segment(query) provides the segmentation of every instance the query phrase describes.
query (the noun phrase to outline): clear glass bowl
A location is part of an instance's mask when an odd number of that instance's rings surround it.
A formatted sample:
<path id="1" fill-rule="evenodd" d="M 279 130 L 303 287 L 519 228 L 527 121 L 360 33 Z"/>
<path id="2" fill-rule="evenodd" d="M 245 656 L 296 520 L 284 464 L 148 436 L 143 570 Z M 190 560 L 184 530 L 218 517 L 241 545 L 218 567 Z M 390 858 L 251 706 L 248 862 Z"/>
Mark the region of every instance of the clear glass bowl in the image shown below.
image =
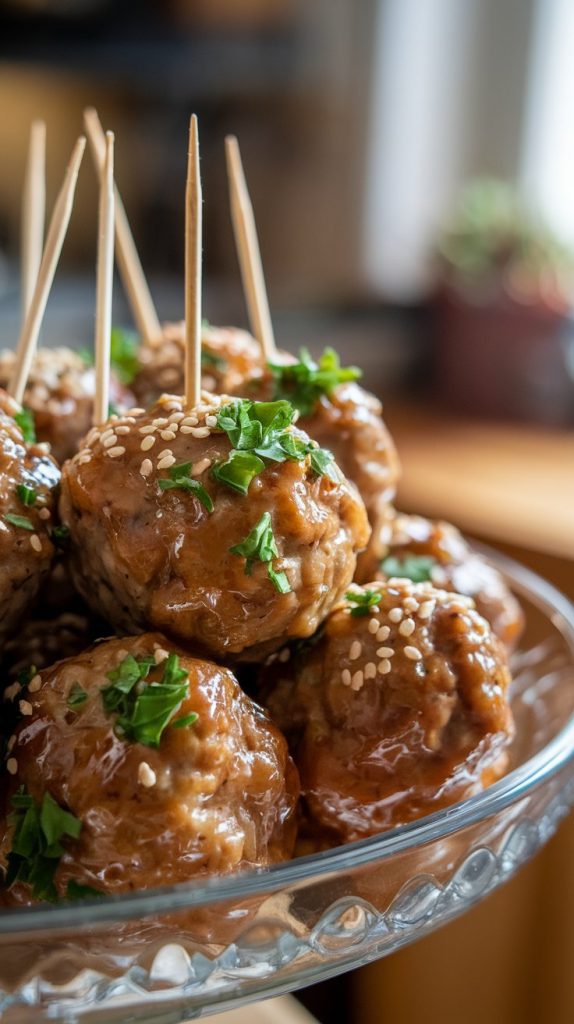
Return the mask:
<path id="1" fill-rule="evenodd" d="M 511 772 L 487 791 L 442 812 L 371 839 L 259 871 L 89 903 L 39 907 L 0 914 L 0 1011 L 6 1024 L 48 1021 L 174 1023 L 307 985 L 384 956 L 454 918 L 503 883 L 545 843 L 574 802 L 574 607 L 553 587 L 519 565 L 489 553 L 525 606 L 527 623 L 523 641 L 514 658 L 513 704 L 518 726 Z"/>

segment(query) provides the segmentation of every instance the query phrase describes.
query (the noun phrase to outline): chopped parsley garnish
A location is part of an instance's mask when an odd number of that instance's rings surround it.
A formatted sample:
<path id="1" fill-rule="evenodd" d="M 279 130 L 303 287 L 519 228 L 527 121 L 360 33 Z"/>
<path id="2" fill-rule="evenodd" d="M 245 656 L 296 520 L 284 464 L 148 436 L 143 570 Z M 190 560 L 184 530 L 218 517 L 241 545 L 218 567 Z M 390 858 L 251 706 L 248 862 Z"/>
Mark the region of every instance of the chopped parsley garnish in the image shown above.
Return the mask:
<path id="1" fill-rule="evenodd" d="M 241 543 L 233 546 L 229 549 L 230 553 L 246 558 L 245 569 L 245 574 L 251 576 L 254 562 L 258 561 L 267 564 L 268 576 L 276 590 L 281 594 L 287 594 L 292 590 L 285 572 L 277 573 L 272 566 L 272 560 L 278 556 L 278 551 L 271 525 L 271 515 L 266 511 L 257 523 Z"/>
<path id="2" fill-rule="evenodd" d="M 74 815 L 60 807 L 49 793 L 45 793 L 41 804 L 37 804 L 22 786 L 11 800 L 13 810 L 8 819 L 13 828 L 12 845 L 7 860 L 7 871 L 3 886 L 9 888 L 17 882 L 28 884 L 31 888 L 33 898 L 53 902 L 58 898 L 54 878 L 56 870 L 65 851 L 61 841 L 66 837 L 78 839 L 83 824 Z"/>
<path id="3" fill-rule="evenodd" d="M 233 447 L 227 458 L 213 467 L 212 474 L 218 481 L 243 494 L 247 494 L 252 479 L 264 470 L 268 462 L 301 461 L 311 454 L 313 472 L 319 475 L 331 475 L 329 454 L 293 433 L 290 428 L 297 412 L 288 401 L 260 402 L 239 399 L 221 409 L 217 418 L 217 426 L 226 433 Z"/>
<path id="4" fill-rule="evenodd" d="M 348 591 L 345 596 L 346 601 L 355 605 L 351 610 L 351 615 L 357 617 L 365 616 L 370 614 L 372 609 L 377 606 L 381 599 L 382 595 L 380 591 L 371 589 L 367 589 L 362 591 Z"/>
<path id="5" fill-rule="evenodd" d="M 192 463 L 188 462 L 181 464 L 172 466 L 168 471 L 169 478 L 159 480 L 159 486 L 162 490 L 175 489 L 181 489 L 193 493 L 210 514 L 214 508 L 213 502 L 208 492 L 198 480 L 191 478 Z"/>
<path id="6" fill-rule="evenodd" d="M 67 700 L 67 704 L 69 708 L 74 709 L 81 707 L 85 703 L 88 698 L 88 694 L 78 682 L 74 682 L 70 690 Z"/>
<path id="7" fill-rule="evenodd" d="M 131 384 L 139 369 L 139 341 L 137 335 L 132 332 L 119 328 L 113 328 L 111 332 L 110 349 L 111 364 L 120 382 L 126 385 Z"/>
<path id="8" fill-rule="evenodd" d="M 227 366 L 225 359 L 216 353 L 208 351 L 205 347 L 202 347 L 201 356 L 201 367 L 207 370 L 212 369 L 220 372 L 224 372 Z"/>
<path id="9" fill-rule="evenodd" d="M 71 900 L 102 898 L 105 894 L 101 891 L 91 886 L 79 883 L 75 879 L 70 879 L 67 884 L 66 895 L 66 899 Z"/>
<path id="10" fill-rule="evenodd" d="M 169 725 L 189 693 L 189 680 L 187 672 L 179 666 L 179 657 L 171 653 L 163 664 L 163 674 L 160 682 L 142 685 L 155 663 L 152 657 L 137 659 L 129 655 L 113 670 L 106 675 L 112 684 L 100 690 L 106 712 L 117 715 L 117 731 L 123 738 L 152 747 L 158 747 L 163 731 Z"/>
<path id="11" fill-rule="evenodd" d="M 30 531 L 34 531 L 34 526 L 31 520 L 27 517 L 16 514 L 8 513 L 4 515 L 4 519 L 12 525 Z"/>
<path id="12" fill-rule="evenodd" d="M 34 488 L 29 487 L 25 484 L 19 484 L 16 488 L 16 492 L 19 499 L 24 506 L 33 507 L 37 498 L 37 494 Z"/>
<path id="13" fill-rule="evenodd" d="M 316 476 L 325 475 L 335 483 L 339 482 L 339 478 L 336 467 L 334 457 L 331 452 L 325 449 L 316 448 L 310 451 L 310 457 L 311 467 Z"/>
<path id="14" fill-rule="evenodd" d="M 199 717 L 198 713 L 193 712 L 179 718 L 172 722 L 172 728 L 183 728 L 196 723 Z"/>
<path id="15" fill-rule="evenodd" d="M 362 375 L 361 370 L 355 366 L 341 367 L 338 354 L 331 348 L 326 348 L 317 363 L 306 348 L 301 348 L 299 355 L 299 362 L 289 365 L 269 364 L 275 381 L 275 398 L 288 398 L 303 416 L 312 412 L 317 401 L 322 395 L 330 396 L 335 388 L 341 383 L 359 379 Z"/>
<path id="16" fill-rule="evenodd" d="M 389 556 L 383 560 L 380 564 L 381 571 L 388 577 L 407 578 L 416 583 L 430 581 L 432 577 L 432 570 L 437 564 L 435 558 L 428 556 L 407 555 L 402 558 L 393 556 Z"/>
<path id="17" fill-rule="evenodd" d="M 50 538 L 59 550 L 66 550 L 70 537 L 70 531 L 68 527 L 64 525 L 56 525 L 50 531 Z"/>
<path id="18" fill-rule="evenodd" d="M 21 410 L 14 415 L 14 419 L 21 431 L 25 442 L 31 444 L 36 442 L 35 420 L 32 410 L 24 406 Z"/>

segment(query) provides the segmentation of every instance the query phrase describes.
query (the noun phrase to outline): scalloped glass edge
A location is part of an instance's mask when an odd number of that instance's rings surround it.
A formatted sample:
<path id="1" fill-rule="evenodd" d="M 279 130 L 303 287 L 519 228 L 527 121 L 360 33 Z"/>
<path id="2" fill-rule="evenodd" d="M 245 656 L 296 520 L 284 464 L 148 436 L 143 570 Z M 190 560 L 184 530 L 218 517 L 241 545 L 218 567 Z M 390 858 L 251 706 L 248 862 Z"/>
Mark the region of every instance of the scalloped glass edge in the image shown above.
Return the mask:
<path id="1" fill-rule="evenodd" d="M 262 869 L 213 878 L 205 882 L 193 882 L 79 903 L 13 909 L 0 913 L 0 935 L 44 929 L 78 927 L 86 923 L 88 907 L 90 925 L 119 922 L 156 914 L 192 908 L 259 895 L 295 884 L 386 859 L 425 843 L 442 839 L 457 831 L 478 823 L 502 810 L 556 774 L 574 758 L 574 715 L 552 740 L 536 754 L 485 791 L 442 811 L 407 825 L 368 839 Z M 482 545 L 475 546 L 512 584 L 515 592 L 524 596 L 546 614 L 568 643 L 574 656 L 574 605 L 554 586 L 524 566 Z"/>

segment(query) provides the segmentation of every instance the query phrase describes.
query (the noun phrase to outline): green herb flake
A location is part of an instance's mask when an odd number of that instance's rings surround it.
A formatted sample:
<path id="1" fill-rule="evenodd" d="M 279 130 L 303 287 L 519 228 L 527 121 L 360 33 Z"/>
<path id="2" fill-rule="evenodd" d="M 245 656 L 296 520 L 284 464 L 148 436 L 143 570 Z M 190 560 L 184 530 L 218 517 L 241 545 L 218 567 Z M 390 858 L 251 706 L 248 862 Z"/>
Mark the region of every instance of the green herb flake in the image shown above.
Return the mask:
<path id="1" fill-rule="evenodd" d="M 92 899 L 97 898 L 102 898 L 105 894 L 101 891 L 91 886 L 79 883 L 75 879 L 70 879 L 67 884 L 66 895 L 66 899 L 71 901 Z"/>
<path id="2" fill-rule="evenodd" d="M 257 523 L 243 541 L 229 549 L 230 553 L 245 558 L 245 573 L 250 576 L 252 574 L 253 564 L 257 561 L 267 564 L 268 576 L 276 590 L 282 594 L 289 593 L 291 589 L 287 576 L 282 572 L 276 573 L 271 564 L 272 560 L 278 556 L 278 551 L 271 525 L 271 517 L 269 512 L 265 512 Z"/>
<path id="3" fill-rule="evenodd" d="M 324 473 L 329 462 L 328 453 L 293 432 L 291 428 L 296 412 L 289 402 L 284 400 L 272 402 L 254 402 L 247 400 L 237 400 L 219 410 L 216 425 L 226 433 L 233 447 L 227 458 L 213 467 L 212 474 L 215 479 L 242 494 L 247 494 L 252 479 L 264 470 L 268 462 L 302 461 L 310 454 L 314 473 Z"/>
<path id="4" fill-rule="evenodd" d="M 30 665 L 20 671 L 17 675 L 17 682 L 23 687 L 27 687 L 28 685 L 37 673 L 37 669 L 35 665 Z"/>
<path id="5" fill-rule="evenodd" d="M 332 482 L 339 483 L 339 477 L 334 457 L 331 452 L 325 449 L 317 448 L 310 451 L 310 457 L 311 467 L 316 476 L 326 475 Z"/>
<path id="6" fill-rule="evenodd" d="M 193 725 L 198 720 L 199 716 L 195 711 L 191 713 L 181 717 L 172 722 L 172 728 L 184 728 Z"/>
<path id="7" fill-rule="evenodd" d="M 35 528 L 31 520 L 27 517 L 16 514 L 8 513 L 4 515 L 4 519 L 9 523 L 14 526 L 33 532 Z"/>
<path id="8" fill-rule="evenodd" d="M 139 341 L 137 335 L 132 332 L 119 328 L 113 328 L 111 332 L 110 351 L 111 364 L 117 376 L 122 384 L 127 385 L 131 383 L 139 370 Z"/>
<path id="9" fill-rule="evenodd" d="M 31 409 L 24 407 L 14 415 L 14 420 L 19 427 L 22 433 L 24 441 L 29 444 L 35 443 L 37 439 L 36 435 L 34 414 Z"/>
<path id="10" fill-rule="evenodd" d="M 49 793 L 45 793 L 41 804 L 37 804 L 22 786 L 11 800 L 13 810 L 8 819 L 13 829 L 12 844 L 7 860 L 7 872 L 3 883 L 6 889 L 19 882 L 29 885 L 34 899 L 54 902 L 58 899 L 54 877 L 60 861 L 65 851 L 62 841 L 65 837 L 78 839 L 82 828 L 81 821 L 59 805 Z"/>
<path id="11" fill-rule="evenodd" d="M 108 673 L 111 685 L 101 689 L 105 711 L 117 715 L 117 727 L 120 734 L 128 740 L 141 743 L 151 747 L 159 746 L 162 734 L 189 694 L 189 680 L 187 672 L 179 666 L 179 657 L 172 652 L 163 664 L 163 674 L 160 682 L 140 685 L 155 665 L 154 658 L 148 657 L 138 660 L 129 654 L 117 668 Z"/>
<path id="12" fill-rule="evenodd" d="M 157 481 L 161 490 L 178 489 L 184 490 L 194 495 L 209 513 L 213 513 L 214 507 L 211 497 L 205 488 L 198 480 L 191 478 L 192 462 L 172 466 L 168 471 L 168 478 Z"/>
<path id="13" fill-rule="evenodd" d="M 70 690 L 67 700 L 68 707 L 74 710 L 82 706 L 88 700 L 88 694 L 81 686 L 78 682 L 74 682 Z"/>
<path id="14" fill-rule="evenodd" d="M 338 354 L 331 348 L 326 348 L 317 363 L 306 348 L 301 348 L 299 356 L 299 362 L 289 365 L 269 364 L 275 383 L 275 398 L 289 399 L 302 415 L 309 415 L 313 410 L 319 398 L 325 394 L 328 398 L 337 386 L 342 383 L 359 379 L 362 375 L 360 369 L 354 366 L 341 367 Z"/>
<path id="15" fill-rule="evenodd" d="M 16 488 L 17 495 L 22 504 L 27 507 L 32 507 L 36 504 L 37 494 L 34 488 L 32 488 L 25 484 L 19 484 Z"/>
<path id="16" fill-rule="evenodd" d="M 69 544 L 70 536 L 70 531 L 68 527 L 64 525 L 56 525 L 50 531 L 50 538 L 57 548 L 62 551 L 66 550 Z"/>
<path id="17" fill-rule="evenodd" d="M 354 605 L 351 611 L 351 615 L 355 617 L 360 617 L 369 615 L 372 609 L 378 605 L 382 597 L 381 591 L 370 589 L 359 591 L 348 591 L 345 596 L 346 601 Z"/>
<path id="18" fill-rule="evenodd" d="M 430 581 L 432 577 L 432 570 L 437 564 L 435 558 L 428 556 L 407 555 L 402 558 L 393 556 L 389 556 L 383 560 L 380 564 L 381 571 L 389 578 L 407 578 L 416 583 Z"/>

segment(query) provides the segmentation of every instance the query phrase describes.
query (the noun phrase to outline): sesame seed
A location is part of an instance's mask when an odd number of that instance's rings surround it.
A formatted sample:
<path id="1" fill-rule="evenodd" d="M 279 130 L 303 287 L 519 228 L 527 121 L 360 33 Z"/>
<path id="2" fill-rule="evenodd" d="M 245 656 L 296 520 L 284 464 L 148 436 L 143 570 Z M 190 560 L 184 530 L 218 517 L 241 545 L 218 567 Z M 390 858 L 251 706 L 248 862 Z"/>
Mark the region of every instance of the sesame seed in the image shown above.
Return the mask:
<path id="1" fill-rule="evenodd" d="M 349 659 L 352 661 L 357 660 L 360 656 L 362 652 L 362 643 L 358 640 L 354 640 L 351 645 L 349 651 Z"/>
<path id="2" fill-rule="evenodd" d="M 389 637 L 390 633 L 390 627 L 384 625 L 378 630 L 376 634 L 376 638 L 375 638 L 377 642 L 385 641 Z"/>
<path id="3" fill-rule="evenodd" d="M 374 662 L 370 662 L 365 665 L 364 671 L 364 675 L 366 679 L 375 678 L 377 671 L 376 666 Z"/>
<path id="4" fill-rule="evenodd" d="M 411 612 L 416 612 L 419 606 L 419 602 L 413 597 L 408 597 L 404 600 L 403 605 L 406 611 Z"/>
<path id="5" fill-rule="evenodd" d="M 3 693 L 4 700 L 13 700 L 21 690 L 23 688 L 19 682 L 15 682 L 4 689 L 4 695 Z"/>
<path id="6" fill-rule="evenodd" d="M 180 411 L 172 413 L 169 417 L 169 423 L 171 424 L 178 423 L 184 419 L 184 413 Z"/>
<path id="7" fill-rule="evenodd" d="M 37 692 L 40 690 L 42 682 L 40 674 L 36 674 L 31 680 L 28 686 L 28 691 L 31 693 Z"/>
<path id="8" fill-rule="evenodd" d="M 211 466 L 211 460 L 208 458 L 204 458 L 196 463 L 193 467 L 191 475 L 194 477 L 198 476 Z"/>
<path id="9" fill-rule="evenodd" d="M 121 435 L 125 435 L 130 433 L 130 429 L 129 426 L 125 425 L 120 425 L 115 427 L 116 434 Z"/>
<path id="10" fill-rule="evenodd" d="M 382 658 L 392 658 L 395 652 L 393 648 L 389 647 L 381 647 L 376 650 L 377 657 Z"/>
<path id="11" fill-rule="evenodd" d="M 143 478 L 147 478 L 151 473 L 153 469 L 152 463 L 150 459 L 146 458 L 141 463 L 139 471 Z"/>
<path id="12" fill-rule="evenodd" d="M 369 633 L 373 634 L 377 633 L 378 629 L 380 628 L 380 624 L 379 620 L 375 618 L 371 618 L 368 624 L 368 629 Z"/>
<path id="13" fill-rule="evenodd" d="M 416 647 L 406 645 L 404 649 L 404 653 L 407 658 L 414 661 L 419 661 L 422 659 L 422 655 L 420 651 Z"/>
<path id="14" fill-rule="evenodd" d="M 174 453 L 172 451 L 169 447 L 165 449 L 158 453 L 158 459 L 161 459 L 165 457 L 170 456 Z"/>
<path id="15" fill-rule="evenodd" d="M 163 440 L 174 440 L 176 437 L 176 433 L 172 430 L 166 430 L 168 429 L 160 431 L 160 435 Z"/>
<path id="16" fill-rule="evenodd" d="M 395 607 L 390 610 L 388 614 L 389 620 L 394 623 L 400 622 L 403 616 L 403 611 L 400 607 Z"/>
<path id="17" fill-rule="evenodd" d="M 145 409 L 137 407 L 136 407 L 129 409 L 127 415 L 132 417 L 141 415 L 145 414 Z"/>
<path id="18" fill-rule="evenodd" d="M 152 421 L 152 425 L 155 427 L 165 427 L 168 423 L 168 419 L 166 418 L 157 418 Z"/>
<path id="19" fill-rule="evenodd" d="M 411 635 L 415 630 L 415 621 L 411 618 L 406 618 L 400 623 L 398 632 L 402 635 L 407 637 Z"/>
<path id="20" fill-rule="evenodd" d="M 33 706 L 29 701 L 25 700 L 19 700 L 19 710 L 23 716 L 31 716 L 33 713 Z"/>
<path id="21" fill-rule="evenodd" d="M 38 553 L 42 551 L 42 544 L 40 539 L 37 534 L 33 533 L 30 538 L 30 543 L 33 549 Z"/>
<path id="22" fill-rule="evenodd" d="M 205 420 L 206 425 L 209 427 L 216 427 L 217 425 L 217 417 L 213 415 L 209 414 L 211 415 L 206 415 Z"/>
<path id="23" fill-rule="evenodd" d="M 362 670 L 359 670 L 353 674 L 351 682 L 351 688 L 355 691 L 359 691 L 362 687 L 364 683 L 364 674 Z"/>
<path id="24" fill-rule="evenodd" d="M 48 520 L 51 516 L 51 512 L 48 508 L 44 507 L 39 510 L 38 514 L 40 519 L 44 520 Z"/>
<path id="25" fill-rule="evenodd" d="M 100 434 L 100 439 L 103 445 L 105 441 L 110 437 L 114 435 L 114 428 L 108 428 Z"/>
<path id="26" fill-rule="evenodd" d="M 124 446 L 118 446 L 107 449 L 107 455 L 111 458 L 117 458 L 124 454 L 126 450 Z"/>
<path id="27" fill-rule="evenodd" d="M 140 434 L 145 435 L 151 434 L 155 433 L 155 428 L 153 424 L 149 424 L 138 428 Z"/>
<path id="28" fill-rule="evenodd" d="M 148 435 L 141 441 L 140 448 L 143 451 L 147 451 L 151 449 L 155 443 L 156 439 L 155 436 Z"/>
<path id="29" fill-rule="evenodd" d="M 180 426 L 180 433 L 185 434 L 190 434 L 194 432 L 195 428 L 187 425 L 184 425 Z"/>
<path id="30" fill-rule="evenodd" d="M 429 600 L 424 602 L 419 606 L 418 613 L 418 618 L 424 620 L 428 619 L 432 616 L 435 606 L 435 601 Z"/>
<path id="31" fill-rule="evenodd" d="M 192 432 L 194 437 L 200 438 L 204 438 L 210 436 L 210 429 L 207 427 L 198 427 L 196 428 L 192 428 Z"/>
<path id="32" fill-rule="evenodd" d="M 341 674 L 341 678 L 342 682 L 345 686 L 350 686 L 352 677 L 351 678 L 351 673 L 348 669 L 344 669 Z"/>
<path id="33" fill-rule="evenodd" d="M 146 788 L 151 788 L 156 784 L 157 778 L 156 774 L 146 761 L 141 761 L 138 767 L 138 782 Z"/>
<path id="34" fill-rule="evenodd" d="M 7 770 L 11 775 L 15 775 L 18 770 L 18 763 L 16 758 L 12 757 L 7 760 L 6 765 Z"/>
<path id="35" fill-rule="evenodd" d="M 157 463 L 157 469 L 160 470 L 168 468 L 175 464 L 176 461 L 173 455 L 167 455 Z"/>
<path id="36" fill-rule="evenodd" d="M 154 656 L 154 660 L 156 665 L 157 665 L 164 661 L 168 659 L 169 654 L 164 648 L 159 647 L 155 649 Z"/>
<path id="37" fill-rule="evenodd" d="M 102 443 L 103 447 L 107 449 L 113 447 L 117 441 L 117 437 L 115 433 L 111 433 L 106 439 L 102 439 Z"/>
<path id="38" fill-rule="evenodd" d="M 182 419 L 182 424 L 186 426 L 197 426 L 198 422 L 198 418 L 195 416 L 187 416 Z"/>
<path id="39" fill-rule="evenodd" d="M 383 675 L 388 674 L 391 670 L 391 663 L 388 659 L 384 659 L 379 662 L 378 666 L 378 670 L 379 674 Z"/>

